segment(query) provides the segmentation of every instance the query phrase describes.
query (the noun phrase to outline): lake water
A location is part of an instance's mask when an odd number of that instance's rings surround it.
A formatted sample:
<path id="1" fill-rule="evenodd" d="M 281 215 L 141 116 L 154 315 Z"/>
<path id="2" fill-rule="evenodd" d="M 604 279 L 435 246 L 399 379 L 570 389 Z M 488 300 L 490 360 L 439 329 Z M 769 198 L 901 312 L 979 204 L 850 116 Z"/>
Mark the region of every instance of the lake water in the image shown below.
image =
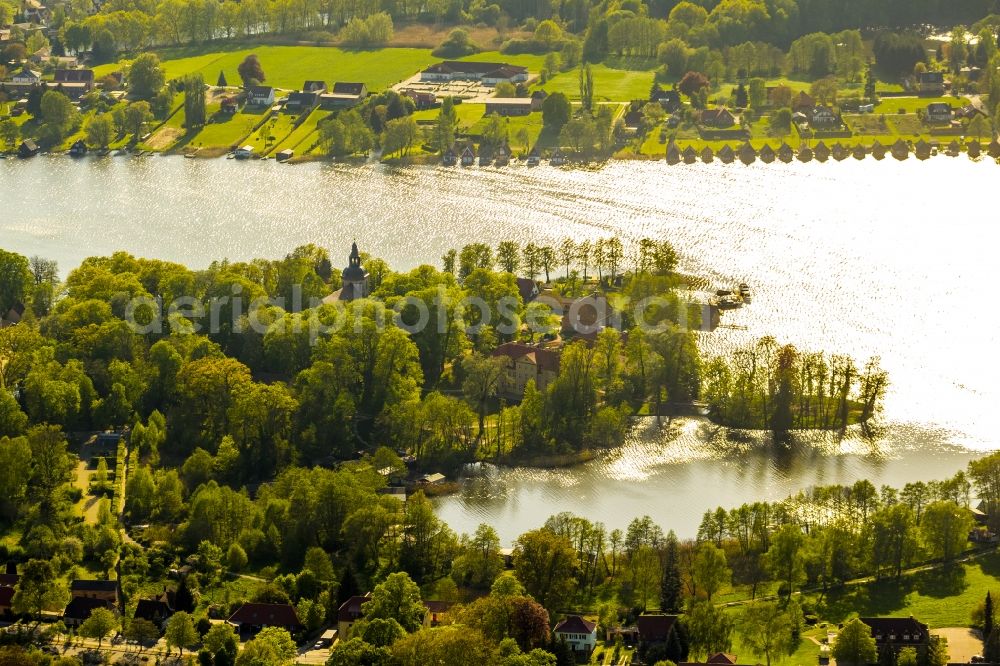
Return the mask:
<path id="1" fill-rule="evenodd" d="M 876 485 L 947 476 L 996 445 L 1000 424 L 1000 338 L 996 303 L 998 216 L 992 196 L 1000 179 L 1000 166 L 967 158 L 844 163 L 667 166 L 663 163 L 619 162 L 594 171 L 515 167 L 496 169 L 350 167 L 168 158 L 115 158 L 77 162 L 63 157 L 41 157 L 28 161 L 0 160 L 0 247 L 57 258 L 64 273 L 85 257 L 118 249 L 203 267 L 216 258 L 278 257 L 304 242 L 318 243 L 345 260 L 351 240 L 400 269 L 438 261 L 446 249 L 474 241 L 583 239 L 618 233 L 626 242 L 645 236 L 670 239 L 682 254 L 682 267 L 724 288 L 744 279 L 755 289 L 752 306 L 724 315 L 725 327 L 704 337 L 710 353 L 767 334 L 805 349 L 852 354 L 859 362 L 878 354 L 893 380 L 885 405 L 885 435 L 877 441 L 818 439 L 786 451 L 769 451 L 765 443 L 735 445 L 704 421 L 683 420 L 661 430 L 652 420 L 641 420 L 623 447 L 577 468 L 552 471 L 486 468 L 457 494 L 437 501 L 439 512 L 458 531 L 472 531 L 480 521 L 493 523 L 506 542 L 558 511 L 573 511 L 618 528 L 644 512 L 683 536 L 693 536 L 704 509 L 762 498 L 778 499 L 809 485 L 869 479 Z"/>

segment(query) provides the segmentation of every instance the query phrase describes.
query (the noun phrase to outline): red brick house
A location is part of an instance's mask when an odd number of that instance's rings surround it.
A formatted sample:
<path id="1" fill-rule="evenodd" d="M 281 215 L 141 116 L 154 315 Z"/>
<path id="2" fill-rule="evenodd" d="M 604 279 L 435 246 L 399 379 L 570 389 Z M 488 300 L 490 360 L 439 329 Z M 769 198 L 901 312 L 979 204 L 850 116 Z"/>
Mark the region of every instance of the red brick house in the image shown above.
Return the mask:
<path id="1" fill-rule="evenodd" d="M 246 603 L 228 618 L 228 623 L 236 626 L 240 634 L 254 634 L 267 627 L 276 627 L 285 629 L 292 634 L 296 633 L 303 628 L 294 607 L 288 604 L 250 603 Z"/>

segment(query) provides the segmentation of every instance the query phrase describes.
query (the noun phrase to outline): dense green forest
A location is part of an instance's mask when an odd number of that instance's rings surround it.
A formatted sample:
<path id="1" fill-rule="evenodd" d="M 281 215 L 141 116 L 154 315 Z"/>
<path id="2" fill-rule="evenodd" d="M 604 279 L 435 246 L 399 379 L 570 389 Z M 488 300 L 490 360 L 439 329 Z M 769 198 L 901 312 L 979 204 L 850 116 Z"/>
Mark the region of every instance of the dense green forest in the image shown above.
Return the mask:
<path id="1" fill-rule="evenodd" d="M 217 262 L 202 271 L 121 253 L 87 259 L 62 280 L 53 261 L 0 253 L 0 310 L 21 314 L 20 322 L 0 328 L 0 559 L 14 564 L 20 576 L 12 605 L 27 621 L 5 639 L 35 644 L 67 631 L 57 623 L 38 626 L 32 620 L 66 605 L 70 579 L 118 578 L 125 597 L 127 619 L 138 601 L 171 586 L 180 602 L 165 639 L 174 648 L 202 647 L 201 664 L 285 664 L 290 641 L 306 639 L 335 619 L 339 605 L 352 594 L 375 590 L 364 625 L 332 652 L 330 664 L 460 664 L 453 655 L 480 654 L 483 664 L 568 664 L 564 646 L 552 642 L 551 623 L 571 611 L 591 613 L 605 630 L 627 625 L 642 611 L 687 612 L 677 642 L 646 648 L 648 662 L 725 650 L 738 634 L 736 620 L 713 604 L 721 591 L 772 586 L 784 599 L 749 605 L 747 617 L 770 612 L 789 639 L 818 608 L 788 598 L 804 585 L 831 588 L 859 575 L 898 576 L 909 565 L 927 560 L 949 564 L 966 550 L 973 525 L 968 506 L 973 489 L 995 517 L 1000 459 L 989 457 L 947 482 L 877 490 L 868 483 L 813 490 L 785 501 L 707 514 L 697 541 L 681 542 L 645 517 L 622 531 L 564 514 L 517 538 L 511 572 L 505 573 L 498 533 L 485 524 L 472 535 L 457 535 L 436 516 L 425 492 L 412 486 L 416 474 L 475 460 L 567 453 L 620 443 L 634 412 L 701 397 L 704 386 L 716 408 L 771 415 L 770 429 L 781 414 L 792 415 L 785 428 L 837 427 L 844 401 L 863 410 L 877 366 L 855 381 L 852 361 L 797 354 L 767 339 L 754 346 L 754 379 L 747 379 L 745 353 L 705 364 L 687 320 L 691 310 L 674 291 L 688 279 L 676 273 L 677 255 L 665 241 L 646 239 L 629 248 L 613 237 L 590 243 L 470 245 L 442 257 L 443 271 L 429 265 L 396 273 L 383 260 L 362 255 L 372 296 L 345 304 L 316 301 L 342 287 L 342 274 L 324 250 L 306 245 L 277 261 Z M 563 344 L 558 372 L 543 390 L 528 382 L 523 401 L 507 404 L 495 398 L 500 366 L 490 352 L 505 341 L 536 343 Z M 608 327 L 589 340 L 573 339 L 542 299 L 523 301 L 516 274 L 548 280 L 552 297 L 570 300 L 595 293 L 617 306 L 624 332 Z M 305 628 L 295 637 L 269 630 L 236 651 L 232 637 L 201 619 L 224 619 L 247 600 L 293 604 Z M 119 627 L 131 640 L 148 641 L 159 633 L 141 622 L 100 616 L 76 632 L 100 640 Z M 459 602 L 447 626 L 420 630 L 412 609 L 423 599 Z M 116 446 L 94 454 L 91 433 L 108 429 L 128 433 Z M 473 307 L 467 297 L 515 305 L 504 315 Z M 406 503 L 382 491 L 404 478 L 412 482 Z M 421 308 L 444 326 L 411 327 Z M 186 563 L 192 571 L 178 583 L 170 573 Z M 626 305 L 652 300 L 640 316 Z"/>

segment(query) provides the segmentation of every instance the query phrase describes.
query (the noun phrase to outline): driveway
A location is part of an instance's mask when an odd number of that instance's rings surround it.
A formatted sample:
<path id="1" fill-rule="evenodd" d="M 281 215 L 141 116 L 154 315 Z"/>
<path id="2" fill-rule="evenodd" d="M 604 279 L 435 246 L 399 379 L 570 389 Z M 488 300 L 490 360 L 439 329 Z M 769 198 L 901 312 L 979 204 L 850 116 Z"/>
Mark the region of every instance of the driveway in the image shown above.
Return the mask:
<path id="1" fill-rule="evenodd" d="M 966 628 L 944 628 L 935 630 L 930 633 L 946 638 L 948 642 L 949 662 L 954 663 L 969 663 L 971 656 L 982 655 L 983 643 L 977 630 Z"/>

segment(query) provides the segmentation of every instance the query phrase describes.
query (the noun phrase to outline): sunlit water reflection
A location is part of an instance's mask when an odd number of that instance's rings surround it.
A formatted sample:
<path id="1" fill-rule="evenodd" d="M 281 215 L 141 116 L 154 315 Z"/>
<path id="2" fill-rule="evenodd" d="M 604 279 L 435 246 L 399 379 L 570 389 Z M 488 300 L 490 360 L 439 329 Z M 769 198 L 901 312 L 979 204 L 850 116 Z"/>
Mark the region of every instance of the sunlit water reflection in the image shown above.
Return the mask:
<path id="1" fill-rule="evenodd" d="M 752 306 L 724 316 L 729 327 L 705 337 L 704 346 L 713 352 L 769 333 L 805 349 L 849 353 L 860 361 L 877 354 L 893 379 L 885 409 L 886 435 L 874 444 L 857 437 L 840 443 L 829 438 L 777 453 L 760 444 L 735 445 L 698 420 L 675 424 L 664 433 L 644 420 L 624 447 L 571 470 L 488 470 L 488 480 L 472 480 L 461 494 L 439 501 L 440 512 L 458 530 L 471 530 L 480 520 L 493 523 L 507 540 L 558 510 L 578 511 L 612 526 L 623 526 L 635 514 L 648 513 L 683 535 L 692 535 L 703 509 L 766 497 L 776 499 L 807 485 L 868 478 L 877 484 L 943 476 L 960 468 L 979 451 L 993 449 L 1000 424 L 995 265 L 998 217 L 991 196 L 1000 176 L 997 165 L 958 159 L 792 164 L 666 166 L 661 163 L 616 163 L 591 172 L 547 168 L 474 169 L 354 167 L 161 158 L 86 160 L 41 157 L 30 161 L 0 160 L 0 246 L 57 259 L 65 272 L 87 256 L 119 249 L 202 267 L 215 258 L 276 257 L 303 243 L 314 242 L 343 255 L 353 239 L 400 269 L 438 261 L 445 250 L 471 241 L 583 239 L 618 233 L 627 241 L 646 236 L 670 239 L 682 254 L 684 270 L 710 277 L 720 288 L 745 279 L 755 288 Z"/>

